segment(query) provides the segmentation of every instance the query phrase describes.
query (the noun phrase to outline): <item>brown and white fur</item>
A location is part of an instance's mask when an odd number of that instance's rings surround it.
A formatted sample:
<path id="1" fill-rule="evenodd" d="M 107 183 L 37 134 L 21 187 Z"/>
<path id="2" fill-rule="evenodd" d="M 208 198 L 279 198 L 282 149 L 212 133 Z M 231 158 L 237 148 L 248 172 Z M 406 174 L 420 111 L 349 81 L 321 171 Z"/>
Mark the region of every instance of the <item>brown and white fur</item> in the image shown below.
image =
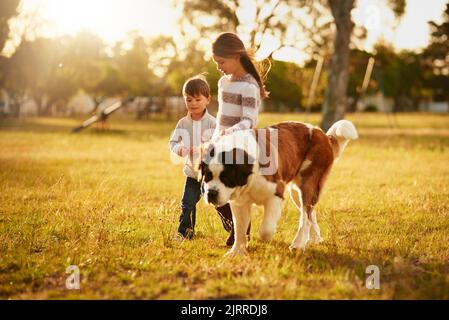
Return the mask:
<path id="1" fill-rule="evenodd" d="M 281 214 L 284 190 L 288 189 L 292 200 L 300 211 L 300 219 L 298 229 L 290 247 L 292 249 L 305 249 L 308 242 L 317 243 L 322 241 L 314 207 L 317 203 L 333 163 L 342 153 L 349 140 L 357 139 L 358 135 L 354 125 L 346 120 L 340 120 L 333 125 L 326 134 L 319 128 L 301 122 L 283 122 L 268 127 L 263 130 L 252 130 L 238 131 L 230 135 L 224 136 L 210 145 L 199 166 L 201 180 L 206 202 L 218 207 L 229 202 L 232 210 L 235 233 L 234 245 L 226 255 L 240 255 L 246 253 L 247 239 L 245 235 L 249 224 L 252 204 L 262 205 L 264 209 L 264 216 L 259 232 L 261 239 L 268 241 L 272 239 Z M 270 156 L 270 163 L 261 162 L 261 151 Z M 263 170 L 275 163 L 275 169 L 268 174 Z M 234 161 L 240 156 L 240 161 Z"/>

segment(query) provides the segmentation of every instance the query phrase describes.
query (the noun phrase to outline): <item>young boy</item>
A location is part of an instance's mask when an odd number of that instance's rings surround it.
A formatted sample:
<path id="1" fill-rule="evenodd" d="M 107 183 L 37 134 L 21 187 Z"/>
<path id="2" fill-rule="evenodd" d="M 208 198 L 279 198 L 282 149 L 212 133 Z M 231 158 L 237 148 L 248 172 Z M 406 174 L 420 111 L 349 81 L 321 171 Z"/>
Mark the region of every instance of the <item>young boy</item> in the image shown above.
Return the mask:
<path id="1" fill-rule="evenodd" d="M 187 115 L 178 122 L 169 142 L 169 147 L 171 151 L 179 156 L 186 158 L 186 162 L 183 172 L 187 176 L 184 189 L 181 205 L 182 212 L 179 218 L 178 234 L 183 239 L 192 239 L 195 233 L 194 230 L 196 219 L 196 205 L 200 199 L 201 195 L 201 183 L 197 181 L 198 175 L 194 167 L 194 163 L 198 161 L 200 145 L 210 140 L 216 126 L 216 119 L 208 113 L 206 108 L 211 99 L 209 85 L 203 76 L 197 76 L 187 80 L 183 87 L 183 94 L 187 111 Z"/>

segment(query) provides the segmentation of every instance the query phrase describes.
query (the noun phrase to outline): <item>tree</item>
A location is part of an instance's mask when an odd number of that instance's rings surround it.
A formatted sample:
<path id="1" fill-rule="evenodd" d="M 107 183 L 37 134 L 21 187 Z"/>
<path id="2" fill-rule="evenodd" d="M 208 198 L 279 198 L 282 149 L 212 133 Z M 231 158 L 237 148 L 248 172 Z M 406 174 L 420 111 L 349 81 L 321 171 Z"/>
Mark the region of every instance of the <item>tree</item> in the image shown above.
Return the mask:
<path id="1" fill-rule="evenodd" d="M 5 86 L 5 69 L 9 59 L 1 55 L 5 44 L 9 36 L 9 20 L 17 14 L 17 8 L 19 4 L 20 0 L 4 0 L 0 2 L 0 89 Z"/>
<path id="2" fill-rule="evenodd" d="M 393 98 L 394 102 L 393 107 L 393 111 L 403 111 L 409 109 L 416 109 L 420 98 L 423 85 L 423 72 L 421 62 L 420 55 L 409 51 L 404 51 L 396 53 L 392 47 L 384 44 L 375 46 L 376 56 L 376 65 L 374 78 L 376 79 L 378 88 L 386 96 Z"/>
<path id="3" fill-rule="evenodd" d="M 63 108 L 71 97 L 81 90 L 94 97 L 95 110 L 105 97 L 116 96 L 123 98 L 129 95 L 136 96 L 152 96 L 167 92 L 166 79 L 158 79 L 149 67 L 149 58 L 152 52 L 157 52 L 160 48 L 149 48 L 147 41 L 139 35 L 134 35 L 131 39 L 131 48 L 127 49 L 123 44 L 117 44 L 113 55 L 107 55 L 105 45 L 99 37 L 89 32 L 83 31 L 73 36 L 66 36 L 48 39 L 39 37 L 32 41 L 23 39 L 10 58 L 1 58 L 4 86 L 16 102 L 17 110 L 23 100 L 29 98 L 34 100 L 38 106 L 39 114 L 48 115 L 58 106 Z M 192 62 L 194 58 L 204 61 L 195 51 L 189 58 Z M 188 66 L 190 62 L 182 64 Z"/>
<path id="4" fill-rule="evenodd" d="M 347 98 L 349 65 L 350 41 L 353 30 L 353 23 L 351 17 L 351 12 L 354 7 L 354 0 L 327 0 L 329 7 L 330 7 L 336 28 L 336 34 L 334 42 L 334 50 L 329 69 L 329 80 L 325 96 L 325 100 L 323 104 L 323 116 L 320 125 L 323 130 L 327 131 L 334 122 L 343 118 L 347 107 Z M 393 1 L 395 0 L 387 0 L 396 17 L 400 17 L 405 11 L 405 0 Z"/>
<path id="5" fill-rule="evenodd" d="M 336 36 L 334 42 L 334 50 L 331 61 L 329 72 L 328 85 L 325 96 L 325 101 L 323 105 L 323 117 L 320 125 L 323 130 L 327 131 L 335 121 L 343 118 L 346 109 L 347 99 L 347 93 L 349 73 L 349 54 L 350 50 L 349 46 L 353 27 L 353 23 L 351 19 L 351 11 L 354 5 L 354 0 L 329 0 L 328 2 L 333 16 L 336 29 Z"/>
<path id="6" fill-rule="evenodd" d="M 86 32 L 82 32 L 74 36 L 66 36 L 58 38 L 38 38 L 33 41 L 23 40 L 11 57 L 5 60 L 4 67 L 4 86 L 19 106 L 23 98 L 32 98 L 38 106 L 38 114 L 49 115 L 53 111 L 53 107 L 58 105 L 64 107 L 71 97 L 81 90 L 93 95 L 98 105 L 101 101 L 100 97 L 108 96 L 123 92 L 127 88 L 122 75 L 113 59 L 104 54 L 104 45 L 98 37 Z"/>
<path id="7" fill-rule="evenodd" d="M 13 16 L 17 15 L 17 8 L 21 0 L 2 0 L 0 3 L 0 54 L 4 47 L 5 43 L 9 36 L 9 21 Z"/>
<path id="8" fill-rule="evenodd" d="M 117 62 L 118 69 L 126 81 L 128 93 L 133 96 L 142 96 L 144 95 L 151 96 L 155 94 L 158 88 L 155 88 L 156 76 L 149 68 L 149 62 L 150 50 L 144 38 L 140 36 L 135 36 L 132 40 L 132 48 L 123 52 L 117 56 L 115 58 Z"/>
<path id="9" fill-rule="evenodd" d="M 5 86 L 8 91 L 18 103 L 26 97 L 33 98 L 38 106 L 38 112 L 41 114 L 49 114 L 53 103 L 60 101 L 64 101 L 71 97 L 77 90 L 76 84 L 70 72 L 61 65 L 62 49 L 58 39 L 51 39 L 39 38 L 34 41 L 23 41 L 19 46 L 11 57 L 6 61 L 4 70 L 5 74 Z"/>
<path id="10" fill-rule="evenodd" d="M 213 62 L 205 60 L 205 53 L 197 48 L 196 42 L 190 42 L 184 52 L 184 54 L 173 58 L 167 69 L 166 78 L 167 83 L 171 90 L 171 94 L 180 94 L 183 83 L 189 78 L 201 73 L 206 73 L 211 87 L 212 95 L 216 90 L 216 84 L 220 76 Z"/>
<path id="11" fill-rule="evenodd" d="M 191 24 L 199 26 L 200 30 L 206 30 L 223 31 L 223 25 L 227 25 L 230 31 L 245 31 L 250 34 L 249 39 L 256 43 L 248 42 L 252 47 L 259 48 L 263 39 L 265 32 L 279 38 L 281 46 L 289 45 L 285 26 L 294 24 L 299 28 L 297 33 L 305 33 L 309 41 L 308 50 L 310 54 L 317 53 L 325 58 L 329 52 L 328 44 L 333 37 L 333 48 L 328 73 L 328 83 L 323 106 L 323 118 L 321 122 L 321 127 L 326 130 L 334 122 L 344 117 L 347 104 L 348 74 L 349 63 L 350 45 L 355 35 L 363 38 L 367 32 L 360 29 L 354 32 L 355 28 L 351 18 L 351 12 L 355 5 L 355 0 L 309 0 L 269 1 L 255 0 L 253 19 L 249 24 L 249 29 L 244 30 L 241 18 L 238 14 L 238 10 L 242 9 L 243 2 L 235 0 L 216 0 L 212 1 L 190 0 L 184 0 L 184 16 Z M 398 18 L 405 11 L 405 0 L 386 0 Z M 204 22 L 200 19 L 202 14 L 213 18 L 214 23 L 204 26 Z M 312 24 L 305 24 L 301 18 L 301 12 L 311 18 Z M 278 16 L 284 11 L 289 12 L 283 17 Z M 327 15 L 332 19 L 326 19 Z"/>
<path id="12" fill-rule="evenodd" d="M 426 78 L 427 86 L 434 90 L 434 96 L 437 100 L 448 101 L 449 103 L 449 2 L 446 6 L 443 16 L 443 21 L 440 25 L 432 21 L 429 23 L 431 30 L 431 39 L 429 44 L 423 54 L 424 64 L 426 72 Z"/>
<path id="13" fill-rule="evenodd" d="M 95 97 L 97 97 L 96 102 L 98 103 L 100 100 L 98 97 L 107 97 L 119 95 L 124 98 L 128 93 L 128 86 L 126 82 L 126 79 L 114 59 L 106 59 L 98 64 L 100 76 L 100 80 L 88 89 L 88 93 L 90 93 Z"/>
<path id="14" fill-rule="evenodd" d="M 174 2 L 182 6 L 183 11 L 183 15 L 180 22 L 182 29 L 192 28 L 198 32 L 198 37 L 202 37 L 213 38 L 218 33 L 226 31 L 238 33 L 244 36 L 249 47 L 257 51 L 261 46 L 265 37 L 272 36 L 279 40 L 279 46 L 276 48 L 272 48 L 270 53 L 284 46 L 288 45 L 286 34 L 288 25 L 292 22 L 290 11 L 286 9 L 290 1 L 270 0 L 254 0 L 249 2 L 245 2 L 236 0 L 213 0 L 209 1 L 195 0 L 180 0 Z M 244 10 L 251 13 L 246 15 L 238 14 Z M 292 5 L 296 1 L 291 1 Z"/>
<path id="15" fill-rule="evenodd" d="M 372 54 L 363 50 L 355 49 L 350 50 L 349 74 L 347 95 L 351 99 L 348 99 L 350 103 L 348 103 L 346 111 L 354 111 L 357 109 L 357 105 L 361 97 L 362 91 L 362 86 L 364 79 L 368 61 Z M 373 84 L 373 79 L 371 76 L 371 80 L 369 84 Z M 370 91 L 371 85 L 369 85 L 367 89 Z"/>
<path id="16" fill-rule="evenodd" d="M 301 70 L 296 64 L 289 62 L 275 61 L 270 72 L 270 76 L 266 83 L 267 90 L 270 92 L 270 99 L 265 102 L 266 109 L 270 109 L 270 107 L 276 110 L 281 110 L 286 107 L 288 111 L 294 111 L 302 107 L 302 99 L 304 95 L 303 91 L 308 89 L 301 87 L 302 80 L 304 77 L 304 72 L 306 69 Z"/>

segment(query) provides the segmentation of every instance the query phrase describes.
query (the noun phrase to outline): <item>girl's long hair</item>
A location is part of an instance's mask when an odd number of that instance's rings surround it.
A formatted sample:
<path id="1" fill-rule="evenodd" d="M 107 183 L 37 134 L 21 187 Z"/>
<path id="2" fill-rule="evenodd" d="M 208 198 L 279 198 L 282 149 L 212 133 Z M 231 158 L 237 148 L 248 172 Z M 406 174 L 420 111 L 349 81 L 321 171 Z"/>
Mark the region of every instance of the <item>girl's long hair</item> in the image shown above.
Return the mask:
<path id="1" fill-rule="evenodd" d="M 240 62 L 243 68 L 255 78 L 259 86 L 261 98 L 263 99 L 268 97 L 269 93 L 265 88 L 264 82 L 271 68 L 271 61 L 267 59 L 259 63 L 255 62 L 253 53 L 247 51 L 243 43 L 237 35 L 233 33 L 221 33 L 212 45 L 212 51 L 214 55 L 226 58 L 233 57 L 237 55 L 240 56 Z"/>

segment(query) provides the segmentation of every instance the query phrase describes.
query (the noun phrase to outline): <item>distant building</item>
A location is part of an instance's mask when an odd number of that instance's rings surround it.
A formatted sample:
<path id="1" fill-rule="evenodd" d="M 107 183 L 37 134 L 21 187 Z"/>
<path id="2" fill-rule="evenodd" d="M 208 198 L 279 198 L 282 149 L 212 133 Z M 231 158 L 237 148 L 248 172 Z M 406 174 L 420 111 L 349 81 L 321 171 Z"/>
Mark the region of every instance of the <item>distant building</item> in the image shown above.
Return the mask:
<path id="1" fill-rule="evenodd" d="M 419 104 L 419 110 L 421 111 L 428 112 L 441 113 L 445 113 L 449 112 L 449 103 L 447 102 L 424 101 L 423 101 Z"/>
<path id="2" fill-rule="evenodd" d="M 25 99 L 23 103 L 20 106 L 19 112 L 19 116 L 34 116 L 38 115 L 39 111 L 39 108 L 36 102 L 32 99 Z"/>
<path id="3" fill-rule="evenodd" d="M 386 97 L 380 92 L 375 93 L 377 94 L 373 94 L 365 95 L 357 104 L 357 111 L 364 111 L 369 110 L 383 112 L 392 112 L 393 108 L 394 102 L 392 98 Z"/>
<path id="4" fill-rule="evenodd" d="M 93 111 L 95 104 L 94 100 L 88 95 L 84 93 L 79 93 L 71 99 L 68 104 L 67 107 L 66 115 L 70 116 L 78 114 L 84 115 L 89 113 Z"/>
<path id="5" fill-rule="evenodd" d="M 0 115 L 7 115 L 11 113 L 11 109 L 9 96 L 7 92 L 5 90 L 1 89 L 0 90 Z"/>

